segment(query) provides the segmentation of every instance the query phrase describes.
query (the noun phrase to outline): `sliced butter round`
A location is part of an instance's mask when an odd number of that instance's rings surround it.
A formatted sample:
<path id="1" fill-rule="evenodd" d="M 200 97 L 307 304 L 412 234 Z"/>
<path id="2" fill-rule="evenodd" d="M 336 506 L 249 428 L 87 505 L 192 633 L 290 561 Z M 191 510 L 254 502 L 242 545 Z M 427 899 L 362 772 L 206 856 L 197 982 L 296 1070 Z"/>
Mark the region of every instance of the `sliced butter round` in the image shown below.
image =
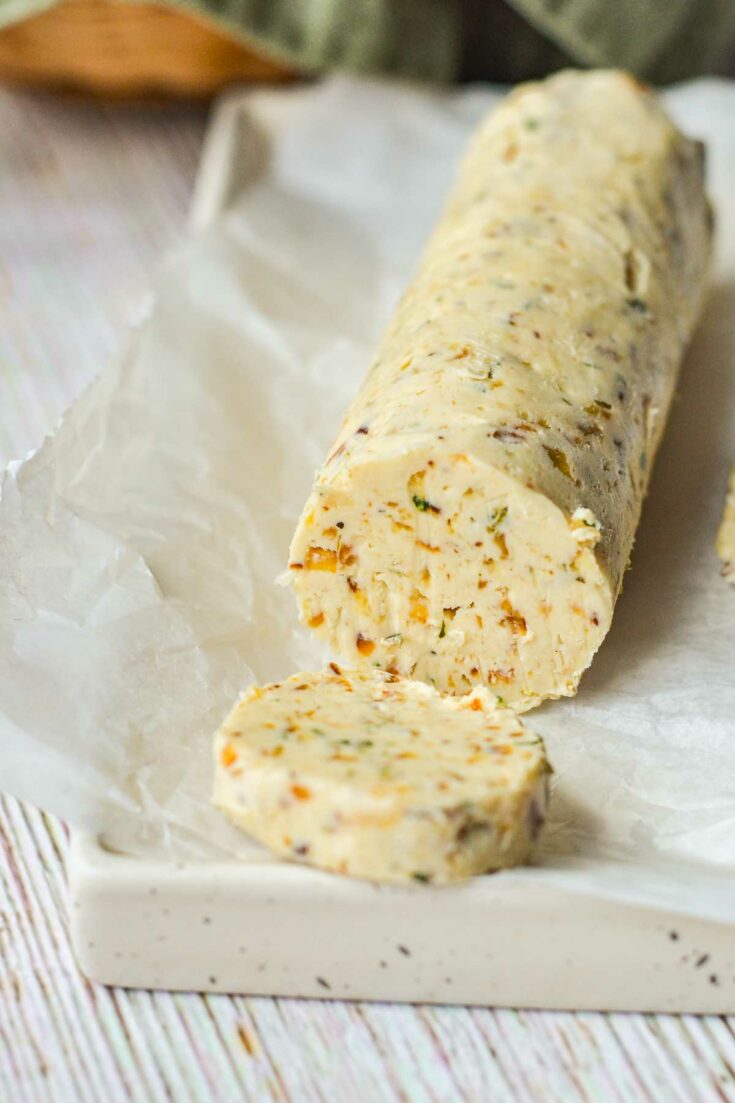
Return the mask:
<path id="1" fill-rule="evenodd" d="M 280 855 L 336 872 L 381 881 L 451 882 L 525 861 L 539 833 L 547 805 L 549 769 L 542 740 L 523 726 L 511 710 L 497 708 L 493 694 L 481 687 L 462 698 L 443 695 L 430 686 L 382 672 L 348 672 L 334 664 L 323 672 L 296 674 L 283 682 L 250 689 L 234 708 L 215 738 L 215 804 L 239 827 Z"/>

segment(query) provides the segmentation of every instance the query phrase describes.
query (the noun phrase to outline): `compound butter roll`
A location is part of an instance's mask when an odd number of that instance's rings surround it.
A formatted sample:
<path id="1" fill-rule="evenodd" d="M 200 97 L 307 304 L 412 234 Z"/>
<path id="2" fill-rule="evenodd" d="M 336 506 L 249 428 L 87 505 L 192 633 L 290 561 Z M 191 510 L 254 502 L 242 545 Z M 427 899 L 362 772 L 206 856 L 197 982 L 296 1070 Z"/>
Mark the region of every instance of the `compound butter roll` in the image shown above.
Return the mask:
<path id="1" fill-rule="evenodd" d="M 460 695 L 481 684 L 520 711 L 546 698 L 572 694 L 609 628 L 682 357 L 702 303 L 710 249 L 711 215 L 704 191 L 702 146 L 680 135 L 655 98 L 624 73 L 567 73 L 516 90 L 482 126 L 472 142 L 446 209 L 306 503 L 291 546 L 290 567 L 302 619 L 351 664 L 381 667 Z"/>

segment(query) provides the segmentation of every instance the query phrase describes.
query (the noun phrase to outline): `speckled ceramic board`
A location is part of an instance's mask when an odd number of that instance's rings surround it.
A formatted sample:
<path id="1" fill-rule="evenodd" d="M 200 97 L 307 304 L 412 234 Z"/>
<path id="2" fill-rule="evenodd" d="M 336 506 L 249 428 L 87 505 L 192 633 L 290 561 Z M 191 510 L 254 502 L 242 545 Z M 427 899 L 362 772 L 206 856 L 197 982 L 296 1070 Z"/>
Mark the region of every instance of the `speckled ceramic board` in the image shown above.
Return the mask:
<path id="1" fill-rule="evenodd" d="M 93 840 L 79 836 L 73 842 L 70 865 L 72 930 L 78 959 L 87 976 L 106 983 L 134 987 L 233 992 L 251 994 L 469 1004 L 537 1008 L 668 1011 L 722 1013 L 735 1011 L 735 939 L 730 927 L 548 889 L 501 877 L 485 877 L 452 889 L 382 886 L 341 878 L 263 857 L 244 862 L 161 864 L 108 853 Z"/>
<path id="2" fill-rule="evenodd" d="M 389 887 L 340 878 L 276 860 L 254 847 L 242 861 L 173 863 L 112 854 L 90 836 L 75 836 L 68 868 L 74 945 L 81 966 L 90 978 L 121 986 L 331 998 L 418 1001 L 539 1008 L 735 1013 L 735 931 L 726 924 L 551 887 L 523 875 L 484 877 L 448 890 L 425 886 Z M 236 190 L 243 102 L 234 95 L 220 109 L 208 136 L 192 212 L 193 225 L 201 229 L 226 208 Z"/>

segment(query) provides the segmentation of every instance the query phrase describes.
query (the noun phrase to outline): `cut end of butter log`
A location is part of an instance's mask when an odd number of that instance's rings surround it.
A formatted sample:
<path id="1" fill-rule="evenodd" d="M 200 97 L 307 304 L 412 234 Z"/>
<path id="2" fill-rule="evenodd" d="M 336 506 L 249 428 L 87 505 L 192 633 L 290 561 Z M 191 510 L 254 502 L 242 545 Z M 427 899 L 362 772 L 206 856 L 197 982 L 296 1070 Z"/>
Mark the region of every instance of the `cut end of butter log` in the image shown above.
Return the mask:
<path id="1" fill-rule="evenodd" d="M 428 685 L 381 672 L 346 671 L 333 664 L 323 672 L 297 674 L 282 682 L 250 689 L 236 705 L 215 738 L 214 804 L 237 826 L 280 855 L 330 871 L 378 881 L 444 884 L 521 863 L 528 858 L 546 817 L 549 768 L 542 740 L 523 726 L 511 710 L 498 708 L 493 695 L 483 687 L 462 698 L 444 695 Z"/>
<path id="2" fill-rule="evenodd" d="M 735 586 L 735 466 L 731 474 L 725 509 L 717 539 L 717 551 L 722 563 L 721 574 L 729 582 Z"/>

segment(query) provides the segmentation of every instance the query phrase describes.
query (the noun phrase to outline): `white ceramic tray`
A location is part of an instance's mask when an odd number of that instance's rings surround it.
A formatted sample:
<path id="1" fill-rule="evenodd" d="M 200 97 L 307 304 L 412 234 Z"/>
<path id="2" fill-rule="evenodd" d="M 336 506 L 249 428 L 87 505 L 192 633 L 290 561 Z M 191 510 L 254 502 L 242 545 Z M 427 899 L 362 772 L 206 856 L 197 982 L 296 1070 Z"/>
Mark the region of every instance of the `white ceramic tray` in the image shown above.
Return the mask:
<path id="1" fill-rule="evenodd" d="M 453 889 L 381 886 L 340 878 L 263 857 L 252 861 L 182 864 L 152 863 L 106 852 L 93 840 L 78 835 L 73 842 L 69 871 L 73 940 L 82 970 L 92 979 L 122 986 L 294 996 L 468 1004 L 535 1008 L 668 1011 L 722 1013 L 735 1011 L 735 937 L 732 928 L 545 888 L 501 876 L 487 876 Z"/>
<path id="2" fill-rule="evenodd" d="M 108 852 L 93 838 L 77 835 L 73 841 L 69 869 L 73 940 L 82 970 L 92 979 L 122 986 L 316 997 L 453 1003 L 543 1008 L 735 1013 L 735 928 L 562 891 L 504 876 L 486 877 L 453 889 L 383 887 L 339 878 L 274 860 L 256 850 L 250 860 L 181 864 L 146 861 Z M 226 99 L 210 128 L 192 208 L 192 224 L 200 229 L 224 209 L 236 186 L 238 134 L 243 116 L 243 96 Z"/>

